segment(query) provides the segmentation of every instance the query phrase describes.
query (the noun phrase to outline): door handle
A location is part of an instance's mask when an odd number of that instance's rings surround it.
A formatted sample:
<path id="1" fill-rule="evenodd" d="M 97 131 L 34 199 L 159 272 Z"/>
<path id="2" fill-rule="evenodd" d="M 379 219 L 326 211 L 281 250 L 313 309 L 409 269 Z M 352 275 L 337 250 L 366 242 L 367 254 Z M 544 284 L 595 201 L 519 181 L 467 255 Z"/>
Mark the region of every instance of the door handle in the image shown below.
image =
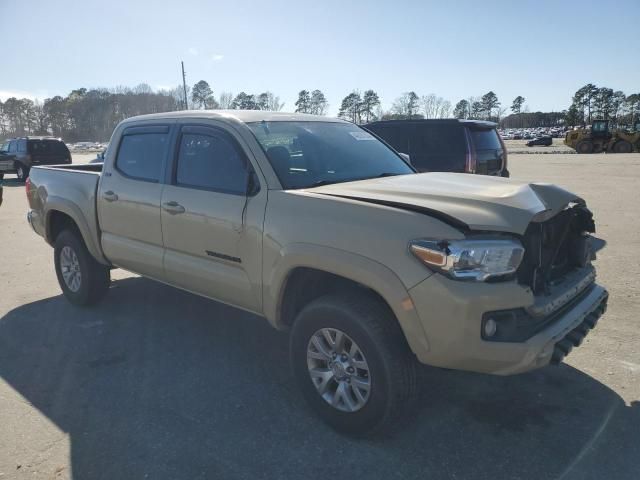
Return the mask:
<path id="1" fill-rule="evenodd" d="M 171 214 L 180 214 L 185 212 L 185 208 L 181 205 L 175 201 L 169 201 L 171 202 L 166 202 L 162 204 L 163 209 L 167 212 Z"/>
<path id="2" fill-rule="evenodd" d="M 113 202 L 118 200 L 118 195 L 116 194 L 112 191 L 108 191 L 103 193 L 103 199 L 109 202 Z"/>

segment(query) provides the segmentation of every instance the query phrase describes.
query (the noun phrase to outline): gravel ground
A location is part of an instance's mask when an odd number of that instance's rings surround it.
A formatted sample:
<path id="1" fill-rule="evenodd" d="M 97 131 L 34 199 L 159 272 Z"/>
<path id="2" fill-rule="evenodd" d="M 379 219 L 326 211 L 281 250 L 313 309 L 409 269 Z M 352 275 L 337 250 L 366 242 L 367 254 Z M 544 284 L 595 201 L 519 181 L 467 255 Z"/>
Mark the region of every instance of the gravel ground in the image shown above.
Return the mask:
<path id="1" fill-rule="evenodd" d="M 582 346 L 571 353 L 563 365 L 507 378 L 423 368 L 419 405 L 411 410 L 409 420 L 390 437 L 357 441 L 337 435 L 312 416 L 303 403 L 287 367 L 287 338 L 251 315 L 117 270 L 110 294 L 97 309 L 74 308 L 62 298 L 52 269 L 52 250 L 26 225 L 24 188 L 11 178 L 5 179 L 5 202 L 0 209 L 0 412 L 0 479 L 102 479 L 255 478 L 486 479 L 632 479 L 640 476 L 640 335 L 636 316 L 640 310 L 640 222 L 633 206 L 640 178 L 640 155 L 550 155 L 512 155 L 509 166 L 514 178 L 555 182 L 583 195 L 595 213 L 599 235 L 609 243 L 598 262 L 600 281 L 610 289 L 610 309 Z"/>

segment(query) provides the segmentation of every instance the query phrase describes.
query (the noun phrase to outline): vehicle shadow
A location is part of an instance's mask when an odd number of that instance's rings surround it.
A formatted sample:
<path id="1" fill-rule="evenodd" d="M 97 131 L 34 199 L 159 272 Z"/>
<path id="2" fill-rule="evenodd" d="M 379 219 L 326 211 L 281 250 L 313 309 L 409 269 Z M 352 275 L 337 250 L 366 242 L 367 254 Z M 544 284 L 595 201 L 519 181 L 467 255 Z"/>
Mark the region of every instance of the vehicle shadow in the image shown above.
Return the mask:
<path id="1" fill-rule="evenodd" d="M 0 185 L 3 187 L 24 187 L 26 182 L 22 181 L 21 181 L 16 178 L 8 178 L 5 175 L 4 179 L 0 180 Z"/>
<path id="2" fill-rule="evenodd" d="M 140 278 L 116 281 L 101 306 L 89 310 L 72 306 L 60 295 L 15 308 L 0 319 L 0 377 L 69 436 L 73 477 L 78 479 L 151 478 L 155 479 L 200 478 L 524 478 L 632 478 L 638 471 L 640 436 L 640 405 L 627 406 L 615 392 L 574 368 L 562 366 L 515 377 L 496 377 L 425 368 L 421 372 L 420 406 L 412 410 L 409 420 L 390 437 L 358 440 L 340 436 L 325 426 L 306 408 L 288 369 L 287 336 L 253 315 Z"/>

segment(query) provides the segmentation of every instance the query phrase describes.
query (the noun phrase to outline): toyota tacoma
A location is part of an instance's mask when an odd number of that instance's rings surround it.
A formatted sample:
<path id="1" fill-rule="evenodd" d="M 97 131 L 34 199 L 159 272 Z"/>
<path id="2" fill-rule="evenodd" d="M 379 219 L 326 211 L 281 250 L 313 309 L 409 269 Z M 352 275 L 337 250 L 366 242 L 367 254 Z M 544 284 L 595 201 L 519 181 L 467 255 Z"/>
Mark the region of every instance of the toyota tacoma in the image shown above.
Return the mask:
<path id="1" fill-rule="evenodd" d="M 133 117 L 117 125 L 102 164 L 34 166 L 26 186 L 31 227 L 54 248 L 54 266 L 62 292 L 74 305 L 96 304 L 109 290 L 111 269 L 120 268 L 263 316 L 273 327 L 289 332 L 291 368 L 307 402 L 325 421 L 340 431 L 357 434 L 383 430 L 392 424 L 416 390 L 416 364 L 502 375 L 515 374 L 557 363 L 584 339 L 606 309 L 608 292 L 596 283 L 593 261 L 603 242 L 594 237 L 593 215 L 580 197 L 554 185 L 459 173 L 417 173 L 402 156 L 368 132 L 349 122 L 310 115 L 249 111 L 190 111 Z"/>

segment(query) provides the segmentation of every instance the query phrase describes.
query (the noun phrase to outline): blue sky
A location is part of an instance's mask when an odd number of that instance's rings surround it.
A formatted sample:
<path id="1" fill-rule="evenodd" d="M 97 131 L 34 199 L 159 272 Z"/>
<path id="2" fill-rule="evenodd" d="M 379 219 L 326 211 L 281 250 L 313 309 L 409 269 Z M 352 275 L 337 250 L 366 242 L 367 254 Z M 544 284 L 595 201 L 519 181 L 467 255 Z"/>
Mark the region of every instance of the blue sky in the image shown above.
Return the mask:
<path id="1" fill-rule="evenodd" d="M 503 104 L 508 106 L 516 95 L 523 95 L 531 111 L 567 108 L 574 90 L 589 82 L 630 93 L 640 92 L 640 64 L 634 56 L 640 51 L 637 34 L 640 23 L 640 1 L 482 1 L 264 0 L 260 1 L 132 0 L 0 0 L 1 39 L 0 99 L 12 94 L 40 98 L 69 92 L 72 88 L 130 86 L 145 82 L 155 88 L 177 86 L 180 81 L 180 59 L 185 61 L 188 84 L 204 78 L 218 95 L 221 91 L 258 93 L 269 89 L 286 102 L 284 110 L 292 110 L 299 89 L 323 89 L 335 114 L 342 98 L 354 89 L 376 89 L 386 109 L 400 93 L 413 89 L 420 95 L 434 93 L 453 102 L 494 90 Z"/>

